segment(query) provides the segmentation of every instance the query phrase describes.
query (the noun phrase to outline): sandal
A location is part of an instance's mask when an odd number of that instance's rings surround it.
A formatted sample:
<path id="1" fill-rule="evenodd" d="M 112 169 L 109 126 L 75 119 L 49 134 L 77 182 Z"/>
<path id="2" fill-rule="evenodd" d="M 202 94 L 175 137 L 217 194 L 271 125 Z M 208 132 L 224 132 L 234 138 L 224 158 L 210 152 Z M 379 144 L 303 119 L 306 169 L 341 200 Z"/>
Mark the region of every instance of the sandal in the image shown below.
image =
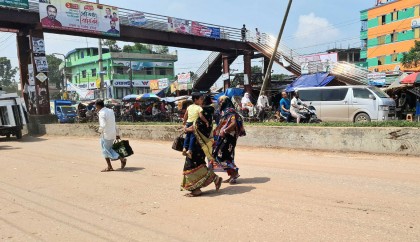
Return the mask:
<path id="1" fill-rule="evenodd" d="M 112 168 L 108 167 L 100 171 L 103 172 L 110 172 L 115 170 L 111 167 Z"/>
<path id="2" fill-rule="evenodd" d="M 230 177 L 228 179 L 223 181 L 223 183 L 230 183 L 230 181 L 234 178 Z"/>
<path id="3" fill-rule="evenodd" d="M 215 182 L 216 190 L 216 191 L 220 191 L 219 190 L 222 184 L 223 180 L 223 178 L 222 177 L 218 177 Z"/>
<path id="4" fill-rule="evenodd" d="M 184 195 L 187 197 L 197 197 L 202 195 L 202 194 L 201 190 L 197 189 L 199 190 L 195 192 L 196 191 L 192 191 L 191 193 Z"/>

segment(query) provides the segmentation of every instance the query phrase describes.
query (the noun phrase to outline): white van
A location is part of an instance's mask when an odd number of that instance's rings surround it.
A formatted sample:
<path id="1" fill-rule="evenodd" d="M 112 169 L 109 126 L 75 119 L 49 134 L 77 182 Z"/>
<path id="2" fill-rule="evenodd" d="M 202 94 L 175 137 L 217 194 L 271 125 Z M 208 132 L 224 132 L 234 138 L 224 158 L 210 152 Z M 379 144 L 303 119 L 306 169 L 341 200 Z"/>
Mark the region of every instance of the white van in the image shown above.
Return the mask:
<path id="1" fill-rule="evenodd" d="M 317 116 L 323 121 L 337 121 L 360 122 L 380 121 L 391 120 L 395 118 L 395 101 L 384 92 L 378 88 L 373 86 L 333 86 L 329 87 L 297 88 L 300 98 L 304 103 L 308 105 L 310 104 L 316 108 Z"/>
<path id="2" fill-rule="evenodd" d="M 22 132 L 23 126 L 27 124 L 27 115 L 26 110 L 24 104 L 19 96 L 15 93 L 8 94 L 4 91 L 0 91 L 0 135 L 3 136 L 9 137 L 13 135 L 20 139 L 22 138 Z"/>

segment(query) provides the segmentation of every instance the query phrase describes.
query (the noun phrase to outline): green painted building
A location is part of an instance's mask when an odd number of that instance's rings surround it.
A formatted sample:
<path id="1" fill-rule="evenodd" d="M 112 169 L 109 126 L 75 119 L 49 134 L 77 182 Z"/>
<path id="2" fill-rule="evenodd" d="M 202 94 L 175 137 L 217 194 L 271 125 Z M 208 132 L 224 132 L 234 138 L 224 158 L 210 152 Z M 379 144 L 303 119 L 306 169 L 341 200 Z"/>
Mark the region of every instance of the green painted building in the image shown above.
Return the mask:
<path id="1" fill-rule="evenodd" d="M 399 70 L 405 70 L 400 63 L 404 53 L 408 52 L 414 45 L 415 41 L 420 39 L 420 0 L 378 0 L 376 6 L 360 12 L 360 19 L 362 25 L 360 35 L 362 49 L 360 57 L 362 60 L 361 66 L 368 67 L 369 71 L 384 72 Z"/>
<path id="2" fill-rule="evenodd" d="M 149 84 L 151 80 L 163 80 L 168 82 L 174 80 L 174 64 L 177 60 L 177 54 L 156 54 L 149 51 L 116 52 L 111 52 L 107 49 L 103 48 L 103 69 L 100 73 L 99 64 L 98 48 L 78 48 L 69 52 L 66 56 L 65 69 L 67 81 L 82 89 L 92 90 L 96 93 L 95 97 L 97 96 L 100 77 L 102 73 L 104 80 L 104 85 L 106 89 L 106 97 L 118 99 L 130 94 L 141 94 L 151 92 Z"/>

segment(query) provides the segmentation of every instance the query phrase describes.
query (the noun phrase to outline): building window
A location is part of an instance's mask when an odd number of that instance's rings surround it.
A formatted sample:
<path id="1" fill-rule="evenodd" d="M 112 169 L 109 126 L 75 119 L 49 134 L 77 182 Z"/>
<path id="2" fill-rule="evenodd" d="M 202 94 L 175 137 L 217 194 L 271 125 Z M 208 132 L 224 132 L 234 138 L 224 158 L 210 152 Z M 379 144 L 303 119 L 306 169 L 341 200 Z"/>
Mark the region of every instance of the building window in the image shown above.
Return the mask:
<path id="1" fill-rule="evenodd" d="M 398 19 L 398 11 L 394 11 L 396 12 L 391 13 L 391 21 L 397 21 Z"/>
<path id="2" fill-rule="evenodd" d="M 98 54 L 98 49 L 93 49 L 92 54 L 92 56 L 97 56 Z"/>
<path id="3" fill-rule="evenodd" d="M 385 37 L 387 36 L 379 36 L 378 39 L 378 45 L 382 45 L 385 44 L 385 40 L 386 38 Z"/>
<path id="4" fill-rule="evenodd" d="M 145 68 L 146 70 L 146 74 L 148 75 L 152 75 L 153 73 L 153 68 Z"/>
<path id="5" fill-rule="evenodd" d="M 96 77 L 97 73 L 96 72 L 96 67 L 95 69 L 91 69 L 92 77 Z"/>
<path id="6" fill-rule="evenodd" d="M 120 75 L 124 74 L 124 68 L 122 67 L 117 67 L 116 69 L 116 73 L 118 74 L 122 74 Z"/>
<path id="7" fill-rule="evenodd" d="M 378 57 L 378 65 L 381 66 L 379 65 L 384 65 L 385 63 L 385 56 L 380 56 L 382 57 Z"/>
<path id="8" fill-rule="evenodd" d="M 395 53 L 391 55 L 392 62 L 398 62 L 398 55 L 399 54 Z"/>
<path id="9" fill-rule="evenodd" d="M 86 78 L 87 74 L 86 76 L 86 70 L 83 70 L 82 73 L 82 78 Z"/>
<path id="10" fill-rule="evenodd" d="M 386 15 L 383 15 L 378 17 L 379 25 L 385 25 L 386 23 Z"/>
<path id="11" fill-rule="evenodd" d="M 75 83 L 78 83 L 78 76 L 76 75 L 75 74 L 74 79 Z"/>
<path id="12" fill-rule="evenodd" d="M 166 69 L 160 69 L 159 72 L 160 75 L 166 75 Z"/>
<path id="13" fill-rule="evenodd" d="M 368 21 L 362 21 L 361 24 L 362 24 L 361 29 L 361 31 L 367 31 L 368 29 Z"/>
<path id="14" fill-rule="evenodd" d="M 361 49 L 362 51 L 367 50 L 367 40 L 361 40 Z"/>
<path id="15" fill-rule="evenodd" d="M 414 28 L 414 38 L 420 38 L 420 28 L 416 28 L 415 30 Z"/>

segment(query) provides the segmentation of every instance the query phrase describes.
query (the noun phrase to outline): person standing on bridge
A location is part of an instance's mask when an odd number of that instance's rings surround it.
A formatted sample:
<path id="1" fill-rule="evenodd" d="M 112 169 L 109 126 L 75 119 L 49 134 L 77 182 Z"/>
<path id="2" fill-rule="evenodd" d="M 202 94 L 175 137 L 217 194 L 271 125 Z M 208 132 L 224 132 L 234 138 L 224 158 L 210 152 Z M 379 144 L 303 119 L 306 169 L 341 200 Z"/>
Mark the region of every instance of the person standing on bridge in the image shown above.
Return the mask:
<path id="1" fill-rule="evenodd" d="M 95 103 L 97 113 L 98 111 L 99 121 L 99 127 L 98 131 L 101 135 L 100 143 L 102 149 L 102 153 L 107 163 L 107 168 L 103 169 L 102 172 L 114 171 L 114 170 L 111 164 L 111 160 L 115 160 L 120 159 L 121 163 L 121 169 L 125 168 L 127 162 L 126 158 L 122 157 L 115 151 L 111 148 L 115 139 L 120 139 L 118 132 L 115 120 L 115 115 L 112 109 L 105 108 L 104 101 L 99 99 Z"/>
<path id="2" fill-rule="evenodd" d="M 245 24 L 243 24 L 243 26 L 241 30 L 241 38 L 243 39 L 241 39 L 244 43 L 246 40 L 246 36 L 247 30 Z"/>
<path id="3" fill-rule="evenodd" d="M 46 7 L 47 13 L 47 17 L 44 17 L 41 21 L 42 26 L 53 27 L 62 27 L 62 23 L 57 20 L 56 21 L 57 13 L 57 8 L 53 5 L 49 5 Z"/>

